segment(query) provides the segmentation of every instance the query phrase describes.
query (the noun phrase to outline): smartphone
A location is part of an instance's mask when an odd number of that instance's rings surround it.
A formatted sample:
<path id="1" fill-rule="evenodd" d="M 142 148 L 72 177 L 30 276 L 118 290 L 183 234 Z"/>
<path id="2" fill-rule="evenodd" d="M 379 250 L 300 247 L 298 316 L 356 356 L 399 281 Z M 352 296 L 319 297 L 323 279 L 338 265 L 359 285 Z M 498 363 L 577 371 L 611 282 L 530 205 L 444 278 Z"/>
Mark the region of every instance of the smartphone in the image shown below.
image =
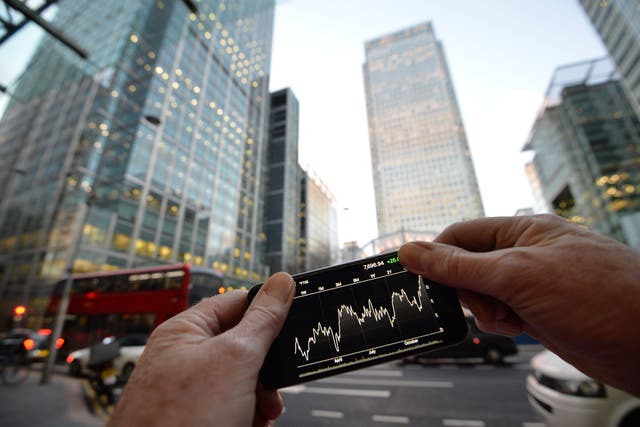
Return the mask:
<path id="1" fill-rule="evenodd" d="M 295 275 L 296 292 L 289 314 L 281 331 L 268 352 L 260 373 L 261 382 L 265 388 L 274 389 L 293 385 L 452 345 L 461 341 L 467 336 L 467 324 L 455 290 L 409 272 L 400 264 L 397 251 Z M 249 305 L 262 285 L 252 286 L 249 292 Z"/>

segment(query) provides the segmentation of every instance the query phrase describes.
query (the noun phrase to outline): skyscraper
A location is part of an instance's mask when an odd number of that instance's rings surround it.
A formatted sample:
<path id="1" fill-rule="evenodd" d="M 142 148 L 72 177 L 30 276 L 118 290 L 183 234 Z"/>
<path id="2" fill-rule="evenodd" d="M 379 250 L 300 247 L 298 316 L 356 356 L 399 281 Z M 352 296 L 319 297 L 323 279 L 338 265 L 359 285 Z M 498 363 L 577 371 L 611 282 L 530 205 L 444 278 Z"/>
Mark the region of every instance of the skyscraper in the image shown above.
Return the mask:
<path id="1" fill-rule="evenodd" d="M 294 272 L 298 270 L 300 227 L 300 200 L 301 182 L 299 177 L 298 154 L 298 114 L 299 110 L 298 101 L 291 89 L 286 88 L 272 93 L 270 97 L 270 120 L 267 165 L 267 178 L 265 224 L 267 240 L 266 257 L 271 272 L 283 271 Z"/>
<path id="2" fill-rule="evenodd" d="M 15 95 L 0 123 L 0 184 L 4 195 L 0 203 L 0 298 L 6 308 L 18 300 L 46 301 L 51 281 L 65 274 L 64 268 L 75 247 L 81 246 L 74 265 L 75 272 L 187 261 L 224 272 L 228 283 L 245 283 L 262 279 L 265 273 L 263 219 L 264 162 L 267 130 L 268 86 L 274 6 L 274 0 L 197 1 L 197 13 L 191 13 L 185 2 L 156 0 L 95 2 L 88 0 L 60 0 L 54 23 L 90 52 L 86 62 L 50 38 L 44 38 L 14 91 Z"/>
<path id="3" fill-rule="evenodd" d="M 541 114 L 537 117 L 525 148 L 535 151 L 534 163 L 544 198 L 551 211 L 572 221 L 636 247 L 640 246 L 640 120 L 619 80 L 614 66 L 608 57 L 568 65 L 557 68 L 551 80 Z"/>
<path id="4" fill-rule="evenodd" d="M 365 84 L 378 230 L 380 236 L 406 229 L 429 231 L 439 231 L 454 221 L 484 216 L 483 209 L 466 136 L 442 45 L 436 38 L 431 23 L 425 23 L 366 42 L 366 61 L 363 67 Z"/>
<path id="5" fill-rule="evenodd" d="M 299 168 L 299 175 L 301 182 L 300 204 L 301 210 L 300 230 L 299 271 L 306 271 L 328 266 L 336 263 L 339 257 L 337 229 L 337 213 L 335 197 L 324 183 L 315 173 Z"/>
<path id="6" fill-rule="evenodd" d="M 636 110 L 640 115 L 640 9 L 636 0 L 615 0 L 603 1 L 581 0 L 579 1 L 606 46 L 620 74 L 620 84 L 628 91 L 630 100 Z"/>
<path id="7" fill-rule="evenodd" d="M 549 212 L 547 205 L 542 193 L 542 188 L 535 165 L 533 159 L 532 159 L 526 163 L 524 167 L 525 173 L 532 193 L 533 199 L 533 213 L 544 213 Z"/>

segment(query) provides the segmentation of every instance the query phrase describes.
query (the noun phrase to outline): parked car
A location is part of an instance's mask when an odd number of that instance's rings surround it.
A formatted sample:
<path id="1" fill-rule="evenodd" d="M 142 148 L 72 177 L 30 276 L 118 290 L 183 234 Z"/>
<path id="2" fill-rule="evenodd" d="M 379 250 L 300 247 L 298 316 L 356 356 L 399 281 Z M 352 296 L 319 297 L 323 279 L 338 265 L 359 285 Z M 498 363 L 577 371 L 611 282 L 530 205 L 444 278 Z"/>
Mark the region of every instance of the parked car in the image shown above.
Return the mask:
<path id="1" fill-rule="evenodd" d="M 52 330 L 48 329 L 43 329 L 35 330 L 24 328 L 18 328 L 9 331 L 0 338 L 0 351 L 4 354 L 11 352 L 21 361 L 28 362 L 40 362 L 46 360 L 49 354 Z M 56 345 L 57 350 L 63 347 L 64 342 L 64 338 L 58 338 Z"/>
<path id="2" fill-rule="evenodd" d="M 514 355 L 518 353 L 518 349 L 513 339 L 503 336 L 487 333 L 478 329 L 473 318 L 473 317 L 466 316 L 469 333 L 464 341 L 456 345 L 421 354 L 408 359 L 407 362 L 421 362 L 435 359 L 454 358 L 482 358 L 486 363 L 499 364 L 503 362 L 505 357 L 510 355 Z"/>
<path id="3" fill-rule="evenodd" d="M 534 372 L 527 377 L 527 388 L 529 401 L 532 406 L 544 419 L 548 427 L 560 426 L 565 427 L 579 426 L 584 427 L 635 427 L 640 426 L 640 399 L 634 397 L 625 392 L 595 381 L 550 351 L 545 350 L 533 357 L 531 364 Z"/>
<path id="4" fill-rule="evenodd" d="M 143 334 L 132 334 L 123 336 L 118 338 L 112 337 L 105 338 L 102 342 L 104 344 L 109 344 L 115 341 L 120 347 L 119 355 L 113 361 L 113 366 L 117 373 L 120 382 L 126 382 L 128 379 L 145 347 L 148 336 Z M 67 357 L 66 361 L 69 368 L 69 374 L 73 376 L 81 376 L 89 373 L 89 363 L 91 351 L 91 347 L 87 347 L 71 352 Z"/>

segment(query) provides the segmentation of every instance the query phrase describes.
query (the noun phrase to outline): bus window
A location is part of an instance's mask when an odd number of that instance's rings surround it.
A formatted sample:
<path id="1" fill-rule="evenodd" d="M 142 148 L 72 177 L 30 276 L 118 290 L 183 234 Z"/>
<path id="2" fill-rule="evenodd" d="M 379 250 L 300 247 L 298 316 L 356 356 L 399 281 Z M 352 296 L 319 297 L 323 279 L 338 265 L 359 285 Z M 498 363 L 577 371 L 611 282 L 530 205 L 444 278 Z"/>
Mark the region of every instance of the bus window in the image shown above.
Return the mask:
<path id="1" fill-rule="evenodd" d="M 166 289 L 166 284 L 165 286 L 166 278 L 166 273 L 162 272 L 158 272 L 160 273 L 152 273 L 148 281 L 148 288 L 151 290 L 161 290 Z"/>
<path id="2" fill-rule="evenodd" d="M 144 282 L 146 281 L 148 274 L 133 274 L 128 277 L 129 286 L 122 291 L 127 292 L 132 292 L 141 291 L 145 290 L 145 286 Z"/>
<path id="3" fill-rule="evenodd" d="M 111 282 L 111 286 L 110 288 L 112 292 L 124 292 L 128 291 L 130 287 L 130 283 L 127 275 L 123 275 L 119 274 L 120 275 L 115 275 L 108 278 Z"/>
<path id="4" fill-rule="evenodd" d="M 184 271 L 180 270 L 181 271 L 175 271 L 167 272 L 167 278 L 166 287 L 167 289 L 176 290 L 181 288 L 183 283 Z"/>
<path id="5" fill-rule="evenodd" d="M 94 282 L 94 289 L 96 292 L 105 293 L 112 292 L 113 282 L 112 277 L 103 277 L 99 279 L 94 279 L 93 284 Z"/>
<path id="6" fill-rule="evenodd" d="M 204 273 L 192 272 L 191 281 L 189 291 L 189 306 L 193 305 L 205 298 L 215 295 L 219 293 L 219 288 L 224 286 L 222 278 L 210 274 Z"/>

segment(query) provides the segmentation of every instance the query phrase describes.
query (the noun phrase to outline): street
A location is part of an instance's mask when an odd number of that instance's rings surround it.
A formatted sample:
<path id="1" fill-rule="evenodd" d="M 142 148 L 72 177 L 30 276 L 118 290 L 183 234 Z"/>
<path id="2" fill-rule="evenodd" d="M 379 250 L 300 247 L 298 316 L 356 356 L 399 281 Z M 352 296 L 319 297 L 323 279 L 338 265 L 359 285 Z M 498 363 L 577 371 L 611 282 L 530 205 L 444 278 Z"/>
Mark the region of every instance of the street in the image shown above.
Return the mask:
<path id="1" fill-rule="evenodd" d="M 104 425 L 104 419 L 91 414 L 84 399 L 82 382 L 77 379 L 67 376 L 66 366 L 56 366 L 50 383 L 46 385 L 39 385 L 42 366 L 35 364 L 30 374 L 24 383 L 17 385 L 0 385 L 0 418 L 15 427 L 30 426 L 69 427 L 95 427 Z"/>
<path id="2" fill-rule="evenodd" d="M 525 378 L 529 371 L 529 361 L 535 352 L 521 352 L 518 356 L 510 357 L 506 365 L 498 366 L 462 362 L 424 365 L 392 363 L 378 366 L 281 390 L 285 404 L 285 411 L 278 421 L 278 426 L 359 426 L 382 425 L 458 426 L 469 427 L 496 426 L 536 427 L 543 426 L 528 404 L 525 389 Z M 105 417 L 90 412 L 85 401 L 82 380 L 66 376 L 65 366 L 57 366 L 51 384 L 44 386 L 39 385 L 40 373 L 35 370 L 22 385 L 0 387 L 0 419 L 11 420 L 14 427 L 39 425 L 58 426 L 98 426 L 104 423 Z"/>
<path id="3" fill-rule="evenodd" d="M 415 425 L 426 426 L 514 426 L 531 427 L 544 425 L 529 406 L 524 385 L 526 376 L 529 372 L 529 359 L 536 353 L 521 353 L 503 366 L 498 366 L 470 363 L 453 363 L 418 365 L 387 364 L 282 390 L 286 410 L 279 420 L 278 426 L 297 426 L 304 425 L 325 426 Z"/>

